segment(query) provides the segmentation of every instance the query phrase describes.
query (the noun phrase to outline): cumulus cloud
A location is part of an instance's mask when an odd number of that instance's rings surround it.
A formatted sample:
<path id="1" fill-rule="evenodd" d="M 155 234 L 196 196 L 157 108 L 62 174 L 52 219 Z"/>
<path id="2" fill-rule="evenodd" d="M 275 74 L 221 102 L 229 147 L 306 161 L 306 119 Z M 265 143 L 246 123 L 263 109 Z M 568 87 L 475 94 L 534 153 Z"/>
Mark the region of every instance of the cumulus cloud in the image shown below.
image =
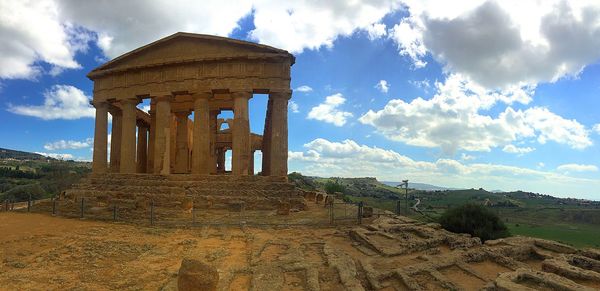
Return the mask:
<path id="1" fill-rule="evenodd" d="M 290 151 L 288 156 L 290 163 L 290 169 L 300 171 L 306 175 L 354 177 L 376 177 L 381 180 L 396 181 L 407 178 L 416 181 L 454 187 L 483 187 L 493 189 L 501 188 L 506 189 L 506 185 L 512 185 L 516 188 L 506 190 L 523 190 L 559 194 L 573 194 L 575 190 L 585 194 L 591 189 L 600 185 L 600 181 L 570 177 L 564 174 L 505 165 L 479 163 L 467 164 L 451 159 L 440 159 L 433 161 L 422 161 L 414 160 L 395 151 L 357 143 L 352 140 L 344 140 L 339 142 L 318 138 L 305 144 L 303 151 Z M 577 183 L 574 189 L 567 183 Z"/>
<path id="2" fill-rule="evenodd" d="M 445 70 L 461 73 L 470 77 L 475 81 L 489 88 L 503 88 L 510 85 L 529 84 L 536 84 L 540 82 L 552 82 L 562 77 L 577 75 L 587 65 L 600 59 L 600 6 L 597 1 L 520 1 L 516 0 L 498 1 L 481 0 L 443 3 L 436 1 L 404 0 L 410 15 L 392 28 L 390 36 L 398 45 L 400 54 L 410 57 L 416 67 L 425 66 L 424 57 L 429 53 L 437 60 L 445 65 Z"/>
<path id="3" fill-rule="evenodd" d="M 313 90 L 310 86 L 304 85 L 300 86 L 295 89 L 295 91 L 307 93 L 305 92 L 312 92 Z"/>
<path id="4" fill-rule="evenodd" d="M 82 141 L 66 140 L 61 140 L 53 142 L 47 143 L 44 145 L 44 149 L 51 151 L 69 149 L 79 149 L 91 147 L 93 144 L 93 140 L 92 138 L 88 138 Z"/>
<path id="5" fill-rule="evenodd" d="M 505 145 L 502 150 L 505 152 L 515 154 L 521 155 L 529 153 L 535 150 L 535 148 L 531 147 L 518 147 L 512 144 L 507 144 L 509 145 Z"/>
<path id="6" fill-rule="evenodd" d="M 379 90 L 379 91 L 383 93 L 387 93 L 389 90 L 389 88 L 390 86 L 386 80 L 380 80 L 375 86 L 375 88 Z"/>
<path id="7" fill-rule="evenodd" d="M 38 152 L 34 152 L 37 154 L 44 155 L 42 156 L 50 157 L 55 159 L 66 160 L 71 160 L 73 159 L 73 155 L 72 154 L 64 153 L 52 153 Z"/>
<path id="8" fill-rule="evenodd" d="M 256 28 L 249 35 L 252 39 L 297 53 L 301 52 L 305 49 L 318 49 L 322 47 L 332 47 L 335 40 L 340 36 L 348 36 L 359 30 L 366 31 L 371 35 L 377 36 L 382 33 L 380 22 L 384 16 L 400 7 L 400 1 L 392 0 L 374 0 L 372 1 L 258 1 L 253 5 L 254 11 L 254 24 Z"/>
<path id="9" fill-rule="evenodd" d="M 594 172 L 598 171 L 598 167 L 594 165 L 576 164 L 564 164 L 557 167 L 558 172 L 559 171 L 566 172 Z"/>
<path id="10" fill-rule="evenodd" d="M 292 101 L 289 101 L 289 110 L 290 110 L 294 113 L 299 113 L 299 106 L 296 102 Z"/>
<path id="11" fill-rule="evenodd" d="M 82 36 L 88 36 L 79 32 L 68 23 L 60 22 L 60 9 L 54 1 L 48 0 L 38 1 L 0 1 L 0 39 L 0 78 L 10 79 L 23 78 L 33 78 L 42 72 L 42 68 L 35 63 L 42 61 L 55 67 L 54 72 L 58 72 L 62 68 L 79 68 L 80 66 L 74 59 L 75 53 L 83 48 L 81 44 Z"/>
<path id="12" fill-rule="evenodd" d="M 44 105 L 15 105 L 9 104 L 8 111 L 16 114 L 40 118 L 46 120 L 63 119 L 72 120 L 87 117 L 95 117 L 95 109 L 89 103 L 91 98 L 86 96 L 84 92 L 74 86 L 66 85 L 56 85 L 44 93 Z"/>
<path id="13" fill-rule="evenodd" d="M 439 147 L 447 154 L 454 154 L 457 150 L 476 151 L 490 151 L 493 147 L 503 146 L 518 140 L 537 137 L 538 142 L 544 143 L 550 140 L 577 149 L 582 149 L 591 145 L 588 130 L 575 120 L 566 119 L 551 112 L 547 108 L 534 107 L 524 110 L 516 110 L 508 107 L 496 117 L 483 114 L 496 104 L 510 104 L 515 103 L 528 104 L 531 100 L 532 89 L 526 89 L 515 87 L 502 91 L 486 89 L 460 75 L 453 74 L 448 76 L 444 83 L 436 82 L 437 93 L 430 99 L 426 100 L 419 97 L 409 102 L 399 99 L 391 99 L 383 109 L 376 111 L 370 110 L 359 118 L 360 123 L 372 126 L 381 134 L 389 139 L 416 146 L 427 147 Z"/>
<path id="14" fill-rule="evenodd" d="M 337 93 L 326 97 L 324 102 L 312 108 L 308 114 L 307 118 L 310 119 L 322 121 L 332 124 L 339 127 L 344 125 L 347 121 L 348 118 L 354 115 L 350 112 L 343 111 L 337 108 L 344 104 L 346 100 L 341 93 Z"/>

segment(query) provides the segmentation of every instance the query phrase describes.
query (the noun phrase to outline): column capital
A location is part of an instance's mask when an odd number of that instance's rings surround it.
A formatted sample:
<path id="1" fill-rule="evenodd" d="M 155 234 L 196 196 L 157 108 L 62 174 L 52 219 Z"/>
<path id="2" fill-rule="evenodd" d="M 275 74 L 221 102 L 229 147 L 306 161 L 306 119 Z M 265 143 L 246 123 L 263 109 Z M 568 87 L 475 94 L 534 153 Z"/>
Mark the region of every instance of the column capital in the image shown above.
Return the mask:
<path id="1" fill-rule="evenodd" d="M 167 92 L 158 92 L 150 95 L 153 97 L 151 97 L 152 101 L 158 102 L 163 101 L 172 101 L 174 100 L 174 96 L 171 93 Z"/>
<path id="2" fill-rule="evenodd" d="M 213 95 L 212 91 L 208 90 L 210 91 L 202 91 L 190 92 L 190 96 L 191 95 L 193 100 L 200 99 L 209 99 L 213 97 Z"/>
<path id="3" fill-rule="evenodd" d="M 91 101 L 93 102 L 89 102 L 97 109 L 103 108 L 104 109 L 108 109 L 110 104 L 106 101 Z"/>
<path id="4" fill-rule="evenodd" d="M 179 111 L 175 111 L 172 113 L 178 117 L 185 118 L 191 114 L 191 111 L 189 110 L 177 110 Z"/>
<path id="5" fill-rule="evenodd" d="M 230 92 L 231 96 L 233 99 L 244 98 L 248 99 L 252 98 L 252 91 L 234 91 Z"/>
<path id="6" fill-rule="evenodd" d="M 131 104 L 136 105 L 140 103 L 140 102 L 139 98 L 128 98 L 126 99 L 122 99 L 118 101 L 119 103 L 123 105 L 127 105 Z"/>
<path id="7" fill-rule="evenodd" d="M 288 100 L 290 99 L 292 94 L 292 90 L 286 90 L 282 91 L 270 91 L 269 93 L 269 97 L 272 98 L 284 98 Z"/>

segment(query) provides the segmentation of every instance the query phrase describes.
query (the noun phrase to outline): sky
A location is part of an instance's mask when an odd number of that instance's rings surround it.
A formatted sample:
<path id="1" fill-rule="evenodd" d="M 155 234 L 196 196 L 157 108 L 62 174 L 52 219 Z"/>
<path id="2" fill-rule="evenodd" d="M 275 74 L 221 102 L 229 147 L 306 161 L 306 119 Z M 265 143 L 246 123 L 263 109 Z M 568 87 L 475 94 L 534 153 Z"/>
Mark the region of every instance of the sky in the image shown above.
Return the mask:
<path id="1" fill-rule="evenodd" d="M 289 105 L 289 169 L 307 175 L 353 177 L 375 177 L 383 181 L 412 181 L 450 187 L 533 191 L 557 196 L 600 200 L 600 5 L 599 1 L 482 1 L 478 0 L 452 1 L 383 0 L 285 1 L 268 0 L 242 1 L 209 0 L 199 1 L 158 0 L 152 1 L 0 0 L 0 147 L 28 151 L 65 159 L 91 160 L 95 109 L 89 105 L 94 84 L 84 75 L 103 63 L 131 50 L 179 31 L 217 35 L 270 45 L 287 50 L 297 56 L 291 72 L 293 95 Z M 251 131 L 261 134 L 268 96 L 255 95 L 250 102 Z M 256 169 L 261 169 L 258 153 Z"/>

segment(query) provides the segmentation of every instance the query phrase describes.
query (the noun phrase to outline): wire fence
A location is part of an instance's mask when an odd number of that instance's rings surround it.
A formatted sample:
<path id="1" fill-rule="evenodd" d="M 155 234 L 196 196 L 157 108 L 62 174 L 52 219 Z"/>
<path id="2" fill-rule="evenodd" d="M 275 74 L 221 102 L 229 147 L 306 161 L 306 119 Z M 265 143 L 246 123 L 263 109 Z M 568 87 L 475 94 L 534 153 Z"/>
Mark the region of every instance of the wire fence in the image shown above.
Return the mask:
<path id="1" fill-rule="evenodd" d="M 120 203 L 102 204 L 93 199 L 83 197 L 76 200 L 51 198 L 39 200 L 31 200 L 23 202 L 16 202 L 12 200 L 5 200 L 1 206 L 0 211 L 9 211 L 43 213 L 61 217 L 132 223 L 154 226 L 180 227 L 209 226 L 299 226 L 316 225 L 320 226 L 357 225 L 363 223 L 363 219 L 394 214 L 388 211 L 384 212 L 378 211 L 374 213 L 373 208 L 368 206 L 363 202 L 348 202 L 336 199 L 331 195 L 324 195 L 314 199 L 306 199 L 306 209 L 247 209 L 242 205 L 233 205 L 227 209 L 195 208 L 193 204 L 188 208 L 158 205 L 152 200 L 136 205 L 129 203 Z"/>

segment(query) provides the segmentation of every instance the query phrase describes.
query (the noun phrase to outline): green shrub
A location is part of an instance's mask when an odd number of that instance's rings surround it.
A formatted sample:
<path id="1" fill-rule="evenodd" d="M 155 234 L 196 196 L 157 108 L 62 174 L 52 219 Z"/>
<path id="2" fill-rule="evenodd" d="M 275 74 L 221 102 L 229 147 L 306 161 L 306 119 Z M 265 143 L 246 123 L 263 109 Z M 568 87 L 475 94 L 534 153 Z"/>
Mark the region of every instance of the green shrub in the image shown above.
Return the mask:
<path id="1" fill-rule="evenodd" d="M 30 193 L 32 200 L 44 198 L 46 193 L 42 187 L 38 184 L 28 184 L 24 185 L 17 186 L 9 190 L 4 193 L 0 194 L 0 200 L 4 201 L 6 199 L 10 200 L 14 200 L 18 202 L 23 201 L 28 201 Z"/>
<path id="2" fill-rule="evenodd" d="M 506 226 L 496 214 L 483 206 L 475 204 L 466 204 L 449 209 L 440 217 L 439 221 L 443 228 L 449 231 L 457 233 L 467 233 L 480 238 L 483 241 L 501 238 L 511 236 Z"/>
<path id="3" fill-rule="evenodd" d="M 344 193 L 345 191 L 345 187 L 341 184 L 337 182 L 331 181 L 333 180 L 328 180 L 325 185 L 324 188 L 326 192 L 326 193 L 331 194 L 338 192 Z"/>

